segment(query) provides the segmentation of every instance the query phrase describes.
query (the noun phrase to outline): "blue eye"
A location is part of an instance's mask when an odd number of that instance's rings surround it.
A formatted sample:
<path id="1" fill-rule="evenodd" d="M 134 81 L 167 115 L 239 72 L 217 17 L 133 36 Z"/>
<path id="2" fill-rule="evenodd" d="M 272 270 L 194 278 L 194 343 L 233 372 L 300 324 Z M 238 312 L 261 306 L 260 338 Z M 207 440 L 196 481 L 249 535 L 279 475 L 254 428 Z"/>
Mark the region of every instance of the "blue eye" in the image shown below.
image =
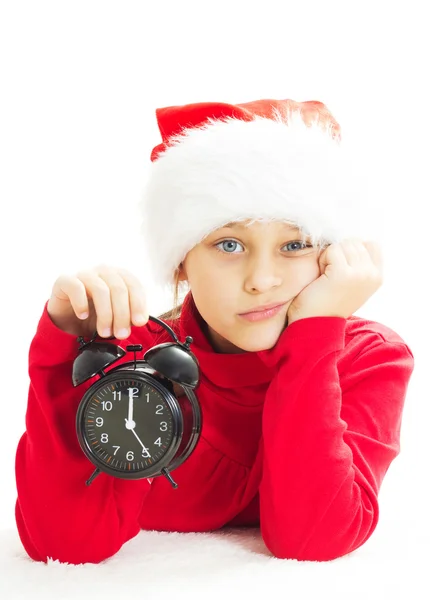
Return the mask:
<path id="1" fill-rule="evenodd" d="M 226 244 L 230 244 L 230 250 L 231 248 L 231 244 L 242 245 L 236 241 L 232 239 L 226 239 L 214 245 L 216 250 L 225 254 L 232 254 L 237 252 L 224 251 L 219 249 L 218 246 Z M 286 247 L 295 244 L 299 244 L 303 247 L 296 248 L 292 250 L 294 253 L 305 248 L 310 248 L 313 246 L 301 240 L 296 240 L 287 243 L 284 247 Z"/>
<path id="2" fill-rule="evenodd" d="M 302 246 L 300 247 L 295 249 L 295 250 L 299 250 L 303 249 L 307 247 L 311 247 L 311 245 L 310 244 L 306 244 L 306 242 L 299 240 L 295 240 L 297 241 L 293 241 L 286 244 L 286 246 L 294 244 L 299 244 Z"/>
<path id="3" fill-rule="evenodd" d="M 215 243 L 215 247 L 218 251 L 223 252 L 223 250 L 220 250 L 218 247 L 219 245 L 224 244 L 240 244 L 234 240 L 224 240 L 220 242 L 216 244 Z M 224 253 L 234 253 L 228 251 Z"/>

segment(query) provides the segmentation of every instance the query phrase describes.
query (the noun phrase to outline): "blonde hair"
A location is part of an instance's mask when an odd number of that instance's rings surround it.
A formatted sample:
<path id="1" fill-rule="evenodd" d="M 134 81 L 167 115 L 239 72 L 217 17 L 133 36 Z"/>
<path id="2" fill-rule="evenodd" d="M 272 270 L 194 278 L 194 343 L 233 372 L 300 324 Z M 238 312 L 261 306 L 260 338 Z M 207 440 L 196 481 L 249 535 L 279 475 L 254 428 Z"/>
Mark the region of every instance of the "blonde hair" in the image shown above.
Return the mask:
<path id="1" fill-rule="evenodd" d="M 174 279 L 174 305 L 172 309 L 167 312 L 163 314 L 158 316 L 159 319 L 164 320 L 176 320 L 180 318 L 183 302 L 179 305 L 179 289 L 180 285 L 179 276 L 179 269 L 176 269 Z"/>

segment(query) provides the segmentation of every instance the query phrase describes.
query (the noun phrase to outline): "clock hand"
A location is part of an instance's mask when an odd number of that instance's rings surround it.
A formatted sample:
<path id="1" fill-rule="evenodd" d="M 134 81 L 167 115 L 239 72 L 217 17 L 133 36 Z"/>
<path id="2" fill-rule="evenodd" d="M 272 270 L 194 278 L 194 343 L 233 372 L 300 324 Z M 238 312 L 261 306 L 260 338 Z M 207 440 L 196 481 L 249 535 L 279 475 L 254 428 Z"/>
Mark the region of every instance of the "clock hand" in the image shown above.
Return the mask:
<path id="1" fill-rule="evenodd" d="M 144 458 L 150 458 L 151 456 L 148 451 L 148 450 L 144 445 L 136 433 L 134 429 L 135 428 L 135 424 L 134 426 L 130 428 L 132 432 L 135 436 L 138 441 L 142 447 L 146 452 L 149 455 Z M 129 428 L 127 425 L 126 423 L 126 427 Z"/>
<path id="2" fill-rule="evenodd" d="M 126 428 L 128 429 L 132 429 L 135 427 L 135 423 L 133 419 L 133 399 L 134 399 L 133 395 L 134 394 L 129 391 L 129 395 L 128 414 L 128 420 L 127 418 L 125 419 L 126 423 Z"/>
<path id="3" fill-rule="evenodd" d="M 128 415 L 128 420 L 129 422 L 133 421 L 133 395 L 131 394 L 129 394 L 129 398 Z"/>

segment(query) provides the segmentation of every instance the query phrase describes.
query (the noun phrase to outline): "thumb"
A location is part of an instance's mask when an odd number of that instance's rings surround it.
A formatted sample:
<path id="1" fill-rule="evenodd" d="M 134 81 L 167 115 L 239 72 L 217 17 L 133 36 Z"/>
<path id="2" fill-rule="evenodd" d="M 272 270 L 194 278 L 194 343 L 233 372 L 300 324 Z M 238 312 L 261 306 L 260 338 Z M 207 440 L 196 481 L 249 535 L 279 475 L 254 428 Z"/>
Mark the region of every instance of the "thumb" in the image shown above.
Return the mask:
<path id="1" fill-rule="evenodd" d="M 327 252 L 328 254 L 328 248 L 330 247 L 326 247 L 321 253 L 318 258 L 318 264 L 320 271 L 320 275 L 324 275 L 327 265 L 328 267 L 329 262 Z"/>

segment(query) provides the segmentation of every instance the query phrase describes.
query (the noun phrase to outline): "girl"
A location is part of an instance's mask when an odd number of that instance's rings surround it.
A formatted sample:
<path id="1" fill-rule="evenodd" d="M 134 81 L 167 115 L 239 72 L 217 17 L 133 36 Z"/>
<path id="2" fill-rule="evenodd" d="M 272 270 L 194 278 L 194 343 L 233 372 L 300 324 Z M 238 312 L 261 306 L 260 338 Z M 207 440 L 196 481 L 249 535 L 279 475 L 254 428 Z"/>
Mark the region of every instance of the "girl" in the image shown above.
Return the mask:
<path id="1" fill-rule="evenodd" d="M 129 481 L 102 474 L 88 487 L 84 485 L 94 468 L 81 450 L 75 432 L 75 415 L 81 398 L 93 379 L 75 389 L 70 378 L 80 335 L 114 336 L 121 345 L 141 343 L 145 349 L 172 339 L 164 329 L 148 321 L 145 292 L 139 280 L 128 271 L 104 265 L 56 280 L 31 344 L 29 356 L 30 384 L 25 432 L 21 438 L 16 453 L 16 521 L 21 540 L 30 557 L 39 562 L 50 558 L 71 563 L 99 562 L 111 556 L 141 530 L 210 532 L 226 526 L 259 526 L 267 548 L 277 557 L 316 561 L 334 560 L 361 547 L 374 531 L 379 519 L 378 494 L 390 463 L 398 455 L 403 406 L 414 365 L 413 353 L 398 334 L 380 323 L 352 316 L 382 285 L 382 260 L 378 244 L 357 236 L 357 209 L 360 205 L 360 185 L 342 149 L 339 126 L 323 103 L 262 100 L 245 104 L 202 103 L 169 107 L 155 111 L 163 142 L 153 150 L 150 176 L 144 193 L 142 230 L 157 282 L 175 290 L 174 312 L 160 316 L 175 330 L 180 340 L 191 334 L 201 373 L 197 394 L 203 413 L 203 430 L 195 450 L 175 472 L 176 489 L 163 477 Z M 188 288 L 182 305 L 178 308 L 179 287 Z"/>

